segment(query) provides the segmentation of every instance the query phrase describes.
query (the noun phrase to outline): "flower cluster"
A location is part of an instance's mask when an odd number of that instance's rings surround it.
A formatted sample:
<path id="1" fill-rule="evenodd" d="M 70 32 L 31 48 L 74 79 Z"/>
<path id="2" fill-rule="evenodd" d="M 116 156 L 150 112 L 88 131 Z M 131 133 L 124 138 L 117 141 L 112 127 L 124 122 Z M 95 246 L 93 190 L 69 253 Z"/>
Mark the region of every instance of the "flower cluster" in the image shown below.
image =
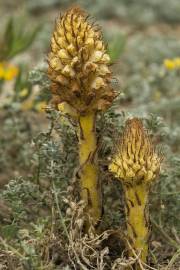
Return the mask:
<path id="1" fill-rule="evenodd" d="M 48 72 L 49 77 L 52 82 L 51 89 L 53 96 L 53 102 L 57 105 L 63 102 L 66 102 L 74 108 L 78 113 L 83 114 L 88 112 L 89 110 L 94 111 L 103 110 L 110 106 L 115 95 L 110 85 L 111 71 L 109 70 L 110 58 L 106 51 L 106 48 L 102 40 L 102 35 L 97 26 L 89 22 L 87 14 L 79 8 L 74 8 L 69 10 L 61 17 L 57 20 L 51 43 L 51 51 L 48 56 L 49 67 Z"/>
<path id="2" fill-rule="evenodd" d="M 142 181 L 147 183 L 153 180 L 156 176 L 159 171 L 160 167 L 161 159 L 155 151 L 152 143 L 147 133 L 144 129 L 141 120 L 137 118 L 132 119 L 127 121 L 120 143 L 118 145 L 117 151 L 111 163 L 109 168 L 111 172 L 115 173 L 115 176 L 121 179 L 125 182 L 133 184 L 139 183 Z"/>

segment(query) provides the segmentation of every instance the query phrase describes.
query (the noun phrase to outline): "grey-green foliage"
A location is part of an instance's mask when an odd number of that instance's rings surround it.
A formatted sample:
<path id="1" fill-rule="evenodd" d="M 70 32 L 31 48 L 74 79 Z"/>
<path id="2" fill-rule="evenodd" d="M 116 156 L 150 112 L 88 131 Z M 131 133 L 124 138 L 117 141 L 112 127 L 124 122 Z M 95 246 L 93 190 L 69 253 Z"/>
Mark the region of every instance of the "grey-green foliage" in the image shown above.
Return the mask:
<path id="1" fill-rule="evenodd" d="M 4 250 L 7 250 L 11 251 L 11 260 L 16 259 L 13 263 L 13 267 L 17 269 L 41 269 L 43 264 L 48 265 L 48 269 L 53 269 L 50 261 L 48 262 L 43 261 L 42 250 L 43 252 L 43 246 L 47 240 L 46 237 L 46 233 L 48 232 L 49 224 L 51 224 L 50 211 L 52 206 L 50 192 L 46 191 L 45 192 L 41 192 L 38 186 L 27 179 L 19 178 L 15 179 L 10 181 L 4 190 L 0 194 L 0 199 L 4 200 L 9 203 L 9 205 L 11 208 L 11 220 L 9 224 L 3 223 L 0 224 L 0 230 L 1 240 L 0 246 L 2 254 L 6 254 Z M 2 261 L 2 266 L 5 267 L 6 263 L 5 257 Z M 8 244 L 5 243 L 8 239 Z M 47 249 L 47 243 L 46 246 Z"/>
<path id="2" fill-rule="evenodd" d="M 151 201 L 151 208 L 152 216 L 154 216 L 158 222 L 159 225 L 166 231 L 166 230 L 171 234 L 173 226 L 178 232 L 180 224 L 180 219 L 177 214 L 179 211 L 179 201 L 180 191 L 179 178 L 180 174 L 179 167 L 180 163 L 179 146 L 179 134 L 173 134 L 173 131 L 163 119 L 152 114 L 145 122 L 146 126 L 151 133 L 156 143 L 160 140 L 161 146 L 161 150 L 163 157 L 162 167 L 160 176 L 156 184 L 153 189 Z"/>
<path id="3" fill-rule="evenodd" d="M 36 165 L 36 173 L 34 177 L 35 182 L 40 183 L 45 180 L 47 185 L 52 184 L 52 181 L 54 181 L 63 189 L 66 187 L 73 176 L 73 172 L 78 165 L 76 157 L 77 145 L 77 140 L 74 129 L 71 123 L 67 120 L 65 116 L 61 116 L 59 112 L 48 110 L 48 118 L 51 123 L 48 131 L 39 133 L 33 140 L 34 146 L 36 150 L 33 157 L 33 161 Z"/>
<path id="4" fill-rule="evenodd" d="M 173 148 L 176 144 L 176 152 L 179 148 L 177 146 L 180 140 L 179 131 L 179 121 L 180 113 L 179 109 L 180 105 L 180 101 L 178 93 L 180 85 L 179 80 L 179 70 L 167 70 L 163 65 L 163 59 L 177 57 L 180 55 L 179 42 L 176 38 L 170 37 L 153 36 L 144 39 L 140 35 L 139 37 L 131 39 L 126 49 L 126 53 L 121 59 L 123 69 L 122 69 L 124 80 L 123 90 L 125 94 L 125 102 L 130 101 L 130 105 L 124 110 L 140 117 L 146 117 L 151 113 L 161 117 L 161 122 L 164 122 L 165 127 L 162 129 L 166 138 L 165 142 Z"/>
<path id="5" fill-rule="evenodd" d="M 121 59 L 122 67 L 123 65 L 122 71 L 128 79 L 124 81 L 123 89 L 126 95 L 126 98 L 132 98 L 134 104 L 147 105 L 148 102 L 150 106 L 153 101 L 157 108 L 161 105 L 161 102 L 165 102 L 165 100 L 172 100 L 172 102 L 175 97 L 177 102 L 177 94 L 179 90 L 179 86 L 178 71 L 168 71 L 164 68 L 163 63 L 164 59 L 169 58 L 178 57 L 180 54 L 180 44 L 178 39 L 174 37 L 168 36 L 159 36 L 155 35 L 148 37 L 145 40 L 140 34 L 130 40 L 126 49 L 126 53 Z M 142 103 L 146 102 L 146 104 Z"/>
<path id="6" fill-rule="evenodd" d="M 92 6 L 92 1 L 76 1 L 90 9 L 92 13 L 102 16 L 103 18 L 112 17 L 114 16 L 118 18 L 128 20 L 129 22 L 133 22 L 143 24 L 147 24 L 151 23 L 155 21 L 164 21 L 172 23 L 180 21 L 180 3 L 178 0 L 174 0 L 170 1 L 166 0 L 153 1 L 149 0 L 140 0 L 136 1 L 130 0 L 114 0 L 110 1 L 106 0 L 95 0 Z"/>
<path id="7" fill-rule="evenodd" d="M 33 86 L 37 85 L 39 86 L 41 91 L 39 95 L 35 98 L 39 101 L 40 100 L 44 100 L 49 101 L 51 97 L 51 94 L 49 90 L 50 88 L 50 82 L 47 76 L 47 65 L 46 63 L 42 63 L 37 67 L 29 72 L 28 82 Z"/>
<path id="8" fill-rule="evenodd" d="M 135 1 L 131 0 L 96 0 L 92 2 L 91 0 L 65 0 L 61 1 L 53 0 L 54 1 L 49 0 L 45 0 L 37 1 L 33 0 L 26 3 L 28 10 L 33 11 L 31 12 L 38 11 L 43 11 L 49 8 L 57 7 L 61 8 L 65 6 L 66 7 L 72 5 L 77 4 L 89 10 L 93 15 L 98 16 L 102 18 L 111 18 L 115 17 L 127 21 L 143 25 L 148 24 L 155 22 L 163 22 L 161 21 L 172 23 L 176 23 L 180 21 L 180 4 L 179 0 L 170 0 L 172 1 L 164 0 L 139 0 Z"/>
<path id="9" fill-rule="evenodd" d="M 14 221 L 15 224 L 19 224 L 25 220 L 28 221 L 33 221 L 33 215 L 38 212 L 38 207 L 42 206 L 43 204 L 43 197 L 36 185 L 26 179 L 26 181 L 21 177 L 19 177 L 9 182 L 6 187 L 0 195 L 1 200 L 2 199 L 7 199 L 5 200 L 9 202 L 9 204 L 12 209 L 12 217 Z M 32 206 L 36 204 L 37 208 Z M 28 203 L 29 204 L 29 208 L 27 208 Z"/>
<path id="10" fill-rule="evenodd" d="M 23 113 L 18 110 L 15 103 L 10 107 L 6 108 L 6 112 L 1 115 L 1 120 L 2 126 L 0 134 L 0 172 L 4 173 L 6 181 L 8 177 L 8 173 L 12 174 L 13 170 L 14 171 L 18 172 L 25 168 L 29 168 L 30 163 L 29 156 L 31 152 L 29 145 L 32 134 L 32 128 L 28 120 Z"/>
<path id="11" fill-rule="evenodd" d="M 180 164 L 180 156 L 176 154 L 170 155 L 166 161 L 168 165 L 168 169 L 167 169 L 163 171 L 158 184 L 157 183 L 157 188 L 154 194 L 154 199 L 156 198 L 157 205 L 154 200 L 153 204 L 155 206 L 152 210 L 158 221 L 163 226 L 164 230 L 168 228 L 168 231 L 172 232 L 173 227 L 176 228 L 176 229 L 179 234 L 180 224 L 180 219 L 177 213 L 179 212 L 180 188 L 179 182 L 180 172 L 179 168 Z M 161 203 L 159 206 L 161 210 L 159 212 L 157 206 L 159 202 Z"/>
<path id="12" fill-rule="evenodd" d="M 73 172 L 78 164 L 77 163 L 76 155 L 77 145 L 77 140 L 75 132 L 75 128 L 65 115 L 61 115 L 61 113 L 50 109 L 47 110 L 47 116 L 51 124 L 48 131 L 39 133 L 33 140 L 37 151 L 34 157 L 37 168 L 37 174 L 35 177 L 38 182 L 42 176 L 43 179 L 48 177 L 49 180 L 55 180 L 61 185 L 67 185 L 68 181 L 72 178 Z M 45 100 L 49 101 L 51 97 L 50 90 L 50 82 L 47 76 L 47 65 L 43 64 L 42 65 L 31 71 L 29 75 L 29 82 L 33 85 L 39 85 L 41 90 L 39 97 L 39 99 Z M 55 139 L 52 133 L 56 134 Z"/>

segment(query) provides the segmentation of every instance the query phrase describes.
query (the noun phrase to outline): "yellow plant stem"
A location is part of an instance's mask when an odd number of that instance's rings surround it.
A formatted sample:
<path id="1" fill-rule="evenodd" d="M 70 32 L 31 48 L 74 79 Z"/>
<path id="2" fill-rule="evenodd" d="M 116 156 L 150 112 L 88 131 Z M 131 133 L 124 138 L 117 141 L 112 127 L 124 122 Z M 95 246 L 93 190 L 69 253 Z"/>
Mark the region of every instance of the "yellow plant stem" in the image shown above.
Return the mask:
<path id="1" fill-rule="evenodd" d="M 124 185 L 124 186 L 126 205 L 127 232 L 128 237 L 129 241 L 129 256 L 135 257 L 134 256 L 135 254 L 138 255 L 140 260 L 145 263 L 147 262 L 148 250 L 149 225 L 148 201 L 149 186 L 144 183 L 140 183 L 142 184 Z M 136 268 L 138 270 L 140 269 L 137 263 Z"/>
<path id="2" fill-rule="evenodd" d="M 102 213 L 101 186 L 99 180 L 99 173 L 97 157 L 96 153 L 97 151 L 97 143 L 95 125 L 96 116 L 95 112 L 93 112 L 79 117 L 79 153 L 80 171 L 79 169 L 80 174 L 81 196 L 82 200 L 86 203 L 87 209 L 87 217 L 85 227 L 86 233 L 91 225 L 97 225 L 101 217 Z"/>

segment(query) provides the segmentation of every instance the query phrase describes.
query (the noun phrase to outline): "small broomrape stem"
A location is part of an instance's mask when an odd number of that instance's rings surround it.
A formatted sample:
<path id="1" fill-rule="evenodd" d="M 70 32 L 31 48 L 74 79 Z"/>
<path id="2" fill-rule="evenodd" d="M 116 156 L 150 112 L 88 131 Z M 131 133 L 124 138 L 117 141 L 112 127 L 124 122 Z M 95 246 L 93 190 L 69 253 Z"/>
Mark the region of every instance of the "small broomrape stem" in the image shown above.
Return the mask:
<path id="1" fill-rule="evenodd" d="M 134 118 L 127 121 L 121 140 L 118 143 L 117 151 L 110 164 L 109 168 L 122 183 L 125 195 L 126 213 L 127 240 L 128 244 L 129 256 L 133 256 L 136 254 L 142 262 L 147 263 L 148 251 L 148 240 L 150 231 L 149 226 L 149 222 L 148 199 L 150 187 L 157 175 L 160 169 L 161 158 L 155 151 L 152 143 L 148 134 L 144 129 L 141 120 Z M 136 268 L 134 269 L 138 270 L 142 268 L 137 261 Z"/>
<path id="2" fill-rule="evenodd" d="M 132 253 L 131 248 L 135 250 L 136 254 L 138 255 L 140 254 L 139 258 L 144 262 L 148 261 L 147 260 L 148 250 L 149 227 L 148 208 L 147 210 L 148 204 L 148 190 L 146 185 L 135 185 L 137 186 L 129 187 L 124 187 L 125 196 L 126 204 L 126 215 L 127 229 L 127 233 L 131 247 L 129 253 L 130 256 L 133 256 L 133 251 Z"/>
<path id="3" fill-rule="evenodd" d="M 101 191 L 100 183 L 99 178 L 99 172 L 97 160 L 96 155 L 97 147 L 97 143 L 95 131 L 95 123 L 96 115 L 94 112 L 87 115 L 79 117 L 79 124 L 80 128 L 79 135 L 79 151 L 80 173 L 81 197 L 85 202 L 87 206 L 87 213 L 89 216 L 86 223 L 86 231 L 88 230 L 91 223 L 89 218 L 91 218 L 93 225 L 97 224 L 101 217 L 102 212 Z"/>

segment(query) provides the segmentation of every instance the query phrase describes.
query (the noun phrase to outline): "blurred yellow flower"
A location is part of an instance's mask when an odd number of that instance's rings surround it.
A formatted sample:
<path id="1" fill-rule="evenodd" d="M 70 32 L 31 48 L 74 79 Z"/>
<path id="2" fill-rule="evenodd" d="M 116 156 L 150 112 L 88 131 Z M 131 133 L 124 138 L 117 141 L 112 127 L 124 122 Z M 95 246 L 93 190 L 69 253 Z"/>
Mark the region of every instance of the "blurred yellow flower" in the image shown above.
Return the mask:
<path id="1" fill-rule="evenodd" d="M 170 59 L 165 59 L 164 61 L 164 65 L 166 69 L 170 70 L 179 69 L 180 67 L 180 57 L 176 57 L 178 58 Z"/>
<path id="2" fill-rule="evenodd" d="M 171 70 L 175 68 L 175 64 L 173 60 L 167 59 L 164 60 L 164 65 L 167 69 Z"/>
<path id="3" fill-rule="evenodd" d="M 0 62 L 0 79 L 4 80 L 8 80 L 8 81 L 13 79 L 17 76 L 19 71 L 18 67 L 15 66 L 6 62 Z"/>
<path id="4" fill-rule="evenodd" d="M 45 110 L 47 106 L 47 102 L 45 101 L 40 101 L 42 102 L 38 102 L 35 106 L 35 109 L 39 112 L 41 112 Z"/>
<path id="5" fill-rule="evenodd" d="M 21 96 L 22 98 L 27 96 L 28 94 L 28 89 L 27 88 L 23 88 L 20 92 L 19 94 L 20 98 Z"/>

